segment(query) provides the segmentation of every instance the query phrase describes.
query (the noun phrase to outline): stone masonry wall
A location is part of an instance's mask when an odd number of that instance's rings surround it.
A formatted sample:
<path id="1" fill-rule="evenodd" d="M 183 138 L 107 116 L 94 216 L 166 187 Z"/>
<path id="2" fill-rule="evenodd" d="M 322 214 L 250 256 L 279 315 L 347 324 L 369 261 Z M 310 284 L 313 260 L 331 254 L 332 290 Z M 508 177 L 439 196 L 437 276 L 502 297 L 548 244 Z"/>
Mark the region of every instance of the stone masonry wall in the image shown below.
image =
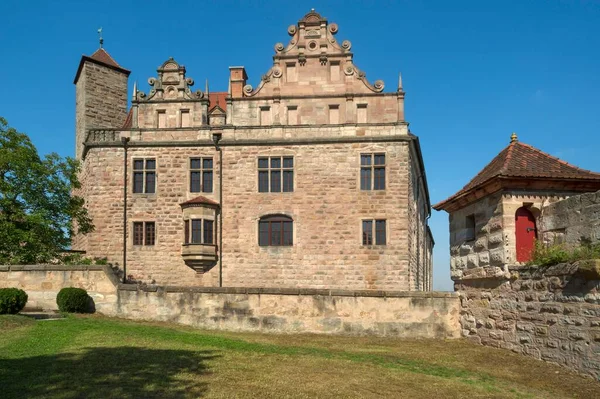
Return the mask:
<path id="1" fill-rule="evenodd" d="M 56 309 L 55 296 L 61 288 L 72 286 L 86 289 L 94 301 L 97 312 L 107 315 L 131 319 L 173 322 L 201 328 L 237 331 L 257 331 L 277 333 L 309 333 L 388 336 L 412 338 L 456 338 L 460 336 L 459 315 L 459 299 L 455 293 L 379 291 L 352 291 L 305 289 L 168 287 L 127 285 L 119 284 L 111 269 L 106 266 L 0 266 L 0 287 L 17 287 L 25 290 L 29 296 L 27 307 L 36 307 L 46 309 Z"/>
<path id="2" fill-rule="evenodd" d="M 540 229 L 546 242 L 552 243 L 556 241 L 576 245 L 581 243 L 581 239 L 588 240 L 592 242 L 596 242 L 600 241 L 600 191 L 573 196 L 568 198 L 548 205 L 543 208 L 540 224 Z"/>
<path id="3" fill-rule="evenodd" d="M 223 281 L 225 286 L 285 287 L 408 290 L 408 261 L 407 228 L 409 143 L 405 141 L 385 143 L 343 143 L 300 145 L 223 146 L 223 209 L 224 219 L 223 242 Z M 219 176 L 218 157 L 213 147 L 206 145 L 195 147 L 130 147 L 129 166 L 137 158 L 155 158 L 157 162 L 156 194 L 132 194 L 131 177 L 128 186 L 128 219 L 128 273 L 136 280 L 158 284 L 211 286 L 218 284 L 218 266 L 203 274 L 197 274 L 182 261 L 181 250 L 183 239 L 183 214 L 179 204 L 201 194 L 218 202 Z M 89 257 L 107 257 L 112 264 L 122 264 L 122 225 L 123 149 L 116 147 L 90 149 L 85 160 L 85 179 L 93 183 L 85 186 L 88 207 L 97 231 L 87 236 L 85 249 Z M 270 155 L 294 155 L 294 193 L 258 193 L 257 157 Z M 258 221 L 261 216 L 275 213 L 290 215 L 294 220 L 294 245 L 290 247 L 258 247 Z M 360 153 L 386 152 L 386 191 L 360 191 Z M 214 193 L 189 193 L 189 158 L 198 156 L 214 157 Z M 363 218 L 386 218 L 388 231 L 386 246 L 363 246 L 361 240 L 361 222 Z M 131 224 L 135 221 L 156 221 L 157 240 L 155 246 L 132 246 Z"/>
<path id="4" fill-rule="evenodd" d="M 598 274 L 600 263 L 592 262 L 539 267 L 513 266 L 505 275 L 455 281 L 455 290 L 459 293 L 461 301 L 461 313 L 460 320 L 463 336 L 482 344 L 506 349 L 538 359 L 553 362 L 600 379 L 600 279 Z"/>

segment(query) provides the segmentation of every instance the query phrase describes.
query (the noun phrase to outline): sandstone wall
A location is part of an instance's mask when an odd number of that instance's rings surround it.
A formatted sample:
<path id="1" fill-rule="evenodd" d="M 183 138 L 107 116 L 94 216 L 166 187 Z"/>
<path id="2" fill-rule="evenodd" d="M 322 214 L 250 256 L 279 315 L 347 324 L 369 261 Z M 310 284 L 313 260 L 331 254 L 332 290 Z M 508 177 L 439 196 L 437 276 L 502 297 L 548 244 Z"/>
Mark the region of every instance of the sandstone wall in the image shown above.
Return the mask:
<path id="1" fill-rule="evenodd" d="M 423 238 L 424 218 L 418 219 L 421 251 L 420 261 L 415 258 L 413 268 L 420 262 L 421 281 L 418 286 L 408 284 L 408 237 L 417 233 L 409 231 L 407 221 L 409 165 L 412 161 L 408 141 L 378 142 L 343 142 L 324 144 L 297 144 L 233 145 L 223 146 L 223 207 L 224 211 L 223 250 L 224 286 L 257 286 L 400 290 L 427 289 L 423 283 L 426 243 Z M 157 162 L 156 194 L 133 194 L 130 177 L 128 187 L 128 231 L 128 272 L 135 280 L 159 284 L 209 286 L 218 284 L 218 266 L 203 274 L 197 274 L 184 264 L 181 254 L 183 239 L 183 215 L 179 204 L 200 194 L 218 202 L 219 174 L 218 155 L 211 145 L 186 146 L 131 146 L 129 153 L 130 176 L 133 159 L 153 157 Z M 114 264 L 122 264 L 122 223 L 123 149 L 118 147 L 90 148 L 85 160 L 85 188 L 88 207 L 97 229 L 81 242 L 90 257 L 106 257 Z M 292 155 L 294 159 L 294 193 L 258 193 L 257 157 L 270 155 Z M 274 213 L 286 214 L 294 219 L 294 245 L 290 247 L 258 247 L 258 221 L 261 216 Z M 360 191 L 360 153 L 384 152 L 386 156 L 386 191 Z M 189 193 L 189 157 L 214 157 L 213 193 Z M 361 222 L 363 218 L 382 218 L 387 220 L 387 246 L 363 246 L 361 240 Z M 131 226 L 134 221 L 156 221 L 157 240 L 154 246 L 133 246 L 131 240 Z"/>
<path id="2" fill-rule="evenodd" d="M 513 266 L 505 275 L 471 279 L 455 280 L 455 289 L 460 294 L 461 312 L 460 320 L 463 336 L 485 345 L 502 348 L 539 359 L 556 363 L 600 379 L 600 296 L 598 275 L 584 273 L 585 266 L 596 265 L 592 264 L 562 264 L 554 266 L 538 267 Z"/>
<path id="3" fill-rule="evenodd" d="M 352 291 L 305 289 L 168 287 L 127 285 L 119 284 L 111 269 L 105 266 L 43 266 L 0 266 L 0 287 L 17 287 L 25 290 L 29 296 L 27 307 L 36 307 L 46 309 L 56 309 L 55 296 L 61 288 L 73 286 L 86 289 L 94 300 L 97 312 L 107 315 L 139 320 L 168 321 L 202 328 L 238 331 L 258 331 L 278 333 L 315 333 L 388 336 L 412 338 L 456 338 L 460 336 L 459 315 L 459 297 L 453 293 L 424 293 L 389 291 Z"/>
<path id="4" fill-rule="evenodd" d="M 470 276 L 480 275 L 486 270 L 492 269 L 500 273 L 505 262 L 503 227 L 503 214 L 500 192 L 479 200 L 449 215 L 450 231 L 451 277 L 455 279 Z M 475 219 L 475 231 L 473 236 L 469 237 L 466 220 L 469 215 L 473 215 Z"/>
<path id="5" fill-rule="evenodd" d="M 600 191 L 573 196 L 563 200 L 549 204 L 543 208 L 540 225 L 545 240 L 550 243 L 555 242 L 564 242 L 570 244 L 580 244 L 582 239 L 594 242 L 600 241 Z"/>

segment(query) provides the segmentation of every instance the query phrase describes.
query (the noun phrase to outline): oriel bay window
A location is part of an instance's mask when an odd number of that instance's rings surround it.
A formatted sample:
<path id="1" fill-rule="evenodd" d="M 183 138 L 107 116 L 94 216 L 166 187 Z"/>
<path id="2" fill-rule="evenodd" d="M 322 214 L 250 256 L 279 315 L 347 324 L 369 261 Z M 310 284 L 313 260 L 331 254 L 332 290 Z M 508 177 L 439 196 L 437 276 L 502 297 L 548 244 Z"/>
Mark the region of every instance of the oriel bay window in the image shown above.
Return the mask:
<path id="1" fill-rule="evenodd" d="M 151 246 L 155 245 L 156 233 L 155 222 L 133 222 L 133 245 L 140 246 L 142 245 Z"/>
<path id="2" fill-rule="evenodd" d="M 214 221 L 206 219 L 192 219 L 184 221 L 184 244 L 201 244 L 214 245 Z"/>
<path id="3" fill-rule="evenodd" d="M 133 159 L 133 193 L 155 193 L 156 187 L 156 160 L 153 158 L 149 158 L 145 159 Z"/>
<path id="4" fill-rule="evenodd" d="M 270 215 L 262 217 L 259 221 L 259 246 L 293 246 L 293 219 L 284 215 Z"/>
<path id="5" fill-rule="evenodd" d="M 213 189 L 213 161 L 212 157 L 206 157 L 202 158 L 190 158 L 190 192 L 199 192 L 212 193 Z"/>
<path id="6" fill-rule="evenodd" d="M 361 154 L 361 161 L 360 182 L 361 190 L 385 190 L 385 154 L 381 153 L 376 153 L 372 154 Z"/>
<path id="7" fill-rule="evenodd" d="M 258 160 L 258 182 L 259 192 L 293 192 L 294 172 L 294 159 L 290 156 L 275 156 L 273 157 L 260 157 Z"/>
<path id="8" fill-rule="evenodd" d="M 374 220 L 362 220 L 362 245 L 386 245 L 387 234 L 386 231 L 386 220 L 380 219 Z"/>

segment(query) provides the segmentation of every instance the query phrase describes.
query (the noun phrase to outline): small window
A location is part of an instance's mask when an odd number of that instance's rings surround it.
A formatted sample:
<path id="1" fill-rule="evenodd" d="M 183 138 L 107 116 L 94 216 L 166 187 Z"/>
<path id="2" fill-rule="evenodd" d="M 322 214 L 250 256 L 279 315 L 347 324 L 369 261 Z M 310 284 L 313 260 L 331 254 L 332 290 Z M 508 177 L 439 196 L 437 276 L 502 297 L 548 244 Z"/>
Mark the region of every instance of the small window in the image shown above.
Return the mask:
<path id="1" fill-rule="evenodd" d="M 286 63 L 286 82 L 297 82 L 298 78 L 297 75 L 296 64 L 294 63 Z"/>
<path id="2" fill-rule="evenodd" d="M 260 115 L 259 113 L 260 118 L 260 122 L 259 124 L 264 126 L 271 125 L 271 112 L 270 107 L 266 106 L 262 106 L 264 107 L 260 107 Z"/>
<path id="3" fill-rule="evenodd" d="M 330 105 L 329 108 L 329 123 L 332 124 L 339 124 L 339 105 Z"/>
<path id="4" fill-rule="evenodd" d="M 298 113 L 297 106 L 288 106 L 287 111 L 287 124 L 290 125 L 297 125 L 298 123 Z"/>
<path id="5" fill-rule="evenodd" d="M 145 159 L 133 159 L 133 193 L 155 193 L 156 189 L 156 160 L 153 158 L 149 158 Z"/>
<path id="6" fill-rule="evenodd" d="M 190 111 L 187 109 L 182 109 L 180 112 L 180 127 L 189 127 L 191 126 L 190 119 Z"/>
<path id="7" fill-rule="evenodd" d="M 360 185 L 362 190 L 366 191 L 369 190 L 385 190 L 385 154 L 379 153 L 373 154 L 361 154 Z"/>
<path id="8" fill-rule="evenodd" d="M 214 221 L 205 219 L 192 219 L 184 221 L 184 244 L 205 244 L 210 245 L 214 244 Z"/>
<path id="9" fill-rule="evenodd" d="M 157 127 L 160 128 L 165 128 L 167 127 L 166 120 L 166 113 L 164 110 L 160 110 L 158 111 L 157 112 Z"/>
<path id="10" fill-rule="evenodd" d="M 367 123 L 367 104 L 358 104 L 357 107 L 357 123 Z"/>
<path id="11" fill-rule="evenodd" d="M 283 157 L 278 156 L 276 157 L 260 157 L 258 160 L 258 182 L 259 192 L 293 192 L 294 172 L 294 158 L 285 156 Z"/>
<path id="12" fill-rule="evenodd" d="M 468 241 L 475 240 L 475 228 L 476 230 L 475 215 L 473 214 L 466 216 L 465 225 L 466 223 L 465 229 L 466 233 L 465 236 L 465 240 Z"/>
<path id="13" fill-rule="evenodd" d="M 380 219 L 374 220 L 362 220 L 362 245 L 386 245 L 387 237 L 386 224 L 386 220 Z"/>
<path id="14" fill-rule="evenodd" d="M 290 217 L 282 215 L 273 215 L 262 217 L 259 221 L 259 246 L 293 246 L 293 221 Z"/>
<path id="15" fill-rule="evenodd" d="M 195 193 L 202 192 L 209 193 L 213 193 L 213 159 L 207 157 L 203 158 L 190 158 L 190 192 Z"/>
<path id="16" fill-rule="evenodd" d="M 340 62 L 333 62 L 333 60 L 330 64 L 330 81 L 335 82 L 340 80 Z"/>
<path id="17" fill-rule="evenodd" d="M 151 246 L 155 245 L 156 233 L 155 222 L 133 222 L 133 245 L 139 246 L 143 245 L 147 246 Z"/>

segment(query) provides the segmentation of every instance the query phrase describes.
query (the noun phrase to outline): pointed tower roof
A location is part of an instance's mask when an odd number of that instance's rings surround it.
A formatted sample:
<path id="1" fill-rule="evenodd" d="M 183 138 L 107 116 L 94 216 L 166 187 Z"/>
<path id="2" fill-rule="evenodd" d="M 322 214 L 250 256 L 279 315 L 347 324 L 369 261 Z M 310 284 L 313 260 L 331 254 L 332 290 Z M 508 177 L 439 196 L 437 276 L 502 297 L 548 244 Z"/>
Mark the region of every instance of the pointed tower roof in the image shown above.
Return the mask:
<path id="1" fill-rule="evenodd" d="M 99 48 L 90 56 L 83 55 L 80 62 L 74 81 L 74 84 L 76 84 L 83 68 L 83 66 L 86 61 L 90 62 L 110 68 L 123 73 L 127 76 L 132 72 L 124 68 L 117 63 L 104 48 Z"/>
<path id="2" fill-rule="evenodd" d="M 593 172 L 579 168 L 544 152 L 530 145 L 519 142 L 517 136 L 513 133 L 510 144 L 505 148 L 468 183 L 459 191 L 445 200 L 436 204 L 432 207 L 437 210 L 455 210 L 485 195 L 490 194 L 502 188 L 521 188 L 523 182 L 527 182 L 526 187 L 534 188 L 532 182 L 545 182 L 547 189 L 570 191 L 591 191 L 600 189 L 600 173 Z M 480 195 L 475 195 L 478 190 Z"/>

